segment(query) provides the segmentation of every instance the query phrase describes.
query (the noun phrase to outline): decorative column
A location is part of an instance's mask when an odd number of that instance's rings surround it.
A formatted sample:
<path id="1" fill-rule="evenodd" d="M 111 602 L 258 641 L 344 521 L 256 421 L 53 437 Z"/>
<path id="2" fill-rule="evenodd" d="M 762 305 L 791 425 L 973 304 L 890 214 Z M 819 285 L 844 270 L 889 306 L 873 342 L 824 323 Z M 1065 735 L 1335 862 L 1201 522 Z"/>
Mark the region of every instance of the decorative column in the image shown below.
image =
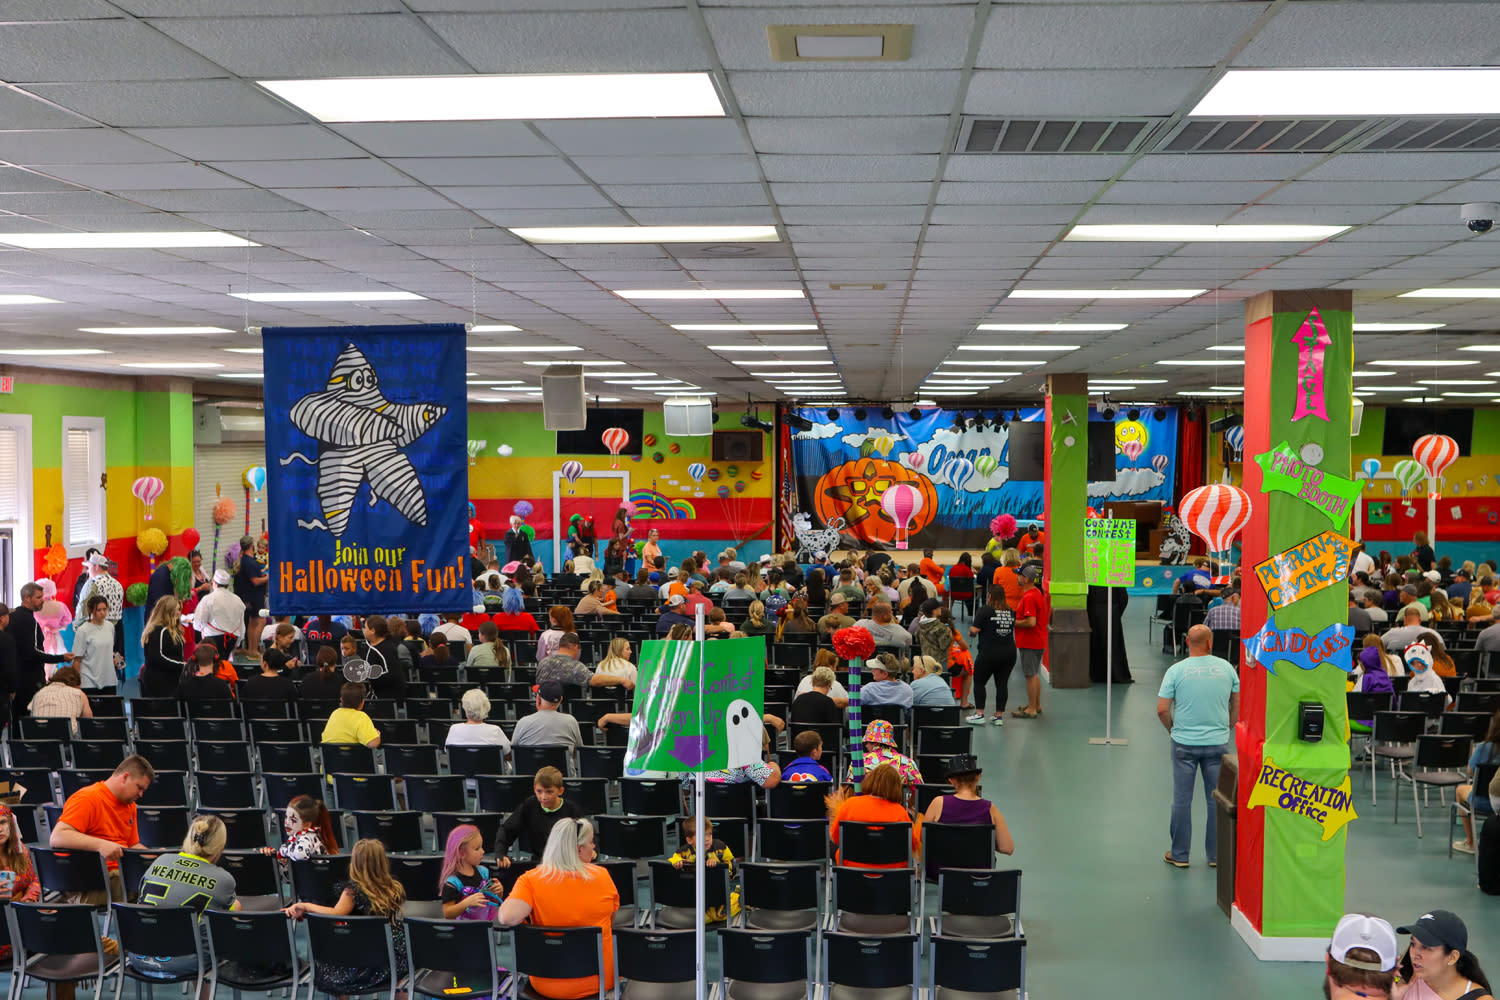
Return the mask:
<path id="1" fill-rule="evenodd" d="M 161 528 L 171 539 L 186 528 L 194 526 L 194 427 L 191 382 L 181 379 L 143 378 L 135 397 L 136 423 L 135 476 L 157 476 L 166 484 L 163 493 L 154 506 L 152 525 Z M 181 553 L 170 547 L 163 558 Z M 140 520 L 140 506 L 137 502 L 133 507 Z M 130 485 L 128 480 L 121 485 L 128 492 Z M 129 533 L 131 537 L 144 523 Z"/>
<path id="2" fill-rule="evenodd" d="M 1044 515 L 1047 527 L 1044 554 L 1045 585 L 1051 612 L 1048 634 L 1047 660 L 1053 688 L 1080 688 L 1089 686 L 1089 627 L 1086 608 L 1087 586 L 1085 582 L 1083 525 L 1086 518 L 1088 425 L 1087 376 L 1081 372 L 1049 375 L 1045 402 Z"/>
<path id="3" fill-rule="evenodd" d="M 1352 817 L 1345 692 L 1352 657 L 1352 629 L 1346 625 L 1348 545 L 1346 534 L 1358 485 L 1351 482 L 1352 294 L 1348 291 L 1268 291 L 1249 300 L 1246 307 L 1244 486 L 1255 506 L 1242 536 L 1243 600 L 1242 604 L 1241 711 L 1235 735 L 1238 769 L 1234 926 L 1261 959 L 1317 960 L 1343 910 L 1346 825 Z M 1322 707 L 1321 739 L 1300 738 L 1299 719 L 1304 706 Z"/>

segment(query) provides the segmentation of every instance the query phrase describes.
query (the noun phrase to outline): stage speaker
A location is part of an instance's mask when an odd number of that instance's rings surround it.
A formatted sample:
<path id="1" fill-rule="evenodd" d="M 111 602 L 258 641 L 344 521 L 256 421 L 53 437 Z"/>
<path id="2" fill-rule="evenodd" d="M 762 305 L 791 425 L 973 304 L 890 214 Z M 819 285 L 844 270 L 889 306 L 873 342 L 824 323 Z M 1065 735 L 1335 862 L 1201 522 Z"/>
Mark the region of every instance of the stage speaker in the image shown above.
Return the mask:
<path id="1" fill-rule="evenodd" d="M 1044 477 L 1045 427 L 1042 421 L 1011 421 L 1008 430 L 1008 459 L 1009 481 L 1042 481 Z"/>
<path id="2" fill-rule="evenodd" d="M 723 430 L 713 432 L 712 449 L 712 460 L 716 462 L 760 462 L 764 460 L 764 433 L 757 431 L 735 431 Z"/>
<path id="3" fill-rule="evenodd" d="M 544 417 L 544 429 L 550 431 L 573 431 L 586 429 L 587 421 L 583 367 L 575 365 L 552 365 L 543 371 L 540 379 Z"/>
<path id="4" fill-rule="evenodd" d="M 672 398 L 663 402 L 664 434 L 673 437 L 696 436 L 708 436 L 713 434 L 713 402 L 706 398 Z"/>

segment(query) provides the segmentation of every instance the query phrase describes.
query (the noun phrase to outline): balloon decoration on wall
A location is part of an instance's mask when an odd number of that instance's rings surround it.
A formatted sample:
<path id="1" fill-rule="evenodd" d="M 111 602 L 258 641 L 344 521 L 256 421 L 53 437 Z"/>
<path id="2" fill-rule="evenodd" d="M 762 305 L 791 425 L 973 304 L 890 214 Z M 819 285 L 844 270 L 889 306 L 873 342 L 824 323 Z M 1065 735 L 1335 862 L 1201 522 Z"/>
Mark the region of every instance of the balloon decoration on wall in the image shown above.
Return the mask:
<path id="1" fill-rule="evenodd" d="M 1410 459 L 1405 459 L 1395 463 L 1391 471 L 1400 485 L 1403 495 L 1413 490 L 1424 479 L 1424 471 L 1422 467 L 1417 461 Z"/>
<path id="2" fill-rule="evenodd" d="M 1238 461 L 1242 459 L 1245 431 L 1244 425 L 1237 425 L 1225 431 L 1224 440 L 1231 452 L 1233 461 Z"/>
<path id="3" fill-rule="evenodd" d="M 137 478 L 133 483 L 131 489 L 132 494 L 143 503 L 145 510 L 145 520 L 153 520 L 153 503 L 164 493 L 165 485 L 162 479 L 152 476 Z"/>
<path id="4" fill-rule="evenodd" d="M 1214 484 L 1193 489 L 1184 497 L 1179 507 L 1178 515 L 1191 532 L 1204 540 L 1211 552 L 1224 552 L 1229 550 L 1234 539 L 1249 521 L 1252 510 L 1251 496 L 1240 488 L 1225 484 Z"/>
<path id="5" fill-rule="evenodd" d="M 469 464 L 472 466 L 476 464 L 477 458 L 480 454 L 487 446 L 488 442 L 484 439 L 469 439 L 467 442 L 467 452 L 469 459 Z"/>
<path id="6" fill-rule="evenodd" d="M 189 527 L 183 530 L 180 537 L 182 542 L 186 549 L 190 551 L 195 548 L 200 540 L 200 533 L 194 528 Z"/>
<path id="7" fill-rule="evenodd" d="M 584 471 L 581 462 L 574 460 L 570 460 L 563 463 L 560 469 L 561 474 L 567 479 L 570 484 L 570 493 L 577 491 L 571 488 L 576 486 L 576 482 L 580 477 Z"/>
<path id="8" fill-rule="evenodd" d="M 973 461 L 975 472 L 982 477 L 987 477 L 999 468 L 999 464 L 998 459 L 991 455 L 986 454 L 976 457 Z"/>
<path id="9" fill-rule="evenodd" d="M 264 490 L 266 482 L 266 469 L 262 466 L 252 466 L 245 470 L 242 477 L 243 484 L 247 490 L 258 492 Z M 255 502 L 260 502 L 258 497 Z"/>
<path id="10" fill-rule="evenodd" d="M 973 475 L 975 471 L 975 464 L 966 458 L 956 456 L 945 465 L 944 471 L 949 482 L 955 490 L 954 507 L 962 507 L 964 497 L 963 486 Z"/>
<path id="11" fill-rule="evenodd" d="M 925 502 L 921 490 L 909 483 L 897 483 L 886 490 L 880 499 L 881 508 L 892 521 L 895 527 L 895 539 L 896 549 L 907 549 L 911 521 L 922 511 Z"/>
<path id="12" fill-rule="evenodd" d="M 1381 469 L 1381 462 L 1375 458 L 1370 458 L 1365 460 L 1361 463 L 1360 468 L 1364 476 L 1368 480 L 1373 480 Z"/>
<path id="13" fill-rule="evenodd" d="M 1165 474 L 1169 461 L 1168 456 L 1164 455 L 1156 455 L 1152 460 L 1152 467 L 1157 473 Z"/>
<path id="14" fill-rule="evenodd" d="M 688 468 L 688 473 L 694 482 L 701 482 L 707 470 L 706 466 L 702 463 L 691 463 Z"/>
<path id="15" fill-rule="evenodd" d="M 625 429 L 618 427 L 612 427 L 602 431 L 601 440 L 612 456 L 611 469 L 618 469 L 618 456 L 629 443 L 630 435 Z"/>
<path id="16" fill-rule="evenodd" d="M 1425 471 L 1428 478 L 1432 480 L 1440 479 L 1445 471 L 1458 455 L 1459 449 L 1456 441 L 1447 435 L 1437 434 L 1429 434 L 1419 437 L 1413 444 L 1413 456 Z M 1441 499 L 1437 489 L 1433 488 L 1433 499 Z"/>
<path id="17" fill-rule="evenodd" d="M 864 541 L 895 542 L 895 525 L 883 513 L 880 502 L 885 492 L 896 483 L 910 483 L 922 493 L 924 504 L 914 518 L 910 533 L 921 532 L 932 520 L 939 504 L 936 488 L 930 478 L 895 461 L 871 456 L 843 463 L 823 475 L 814 487 L 814 515 L 825 525 L 841 518 L 849 534 Z"/>

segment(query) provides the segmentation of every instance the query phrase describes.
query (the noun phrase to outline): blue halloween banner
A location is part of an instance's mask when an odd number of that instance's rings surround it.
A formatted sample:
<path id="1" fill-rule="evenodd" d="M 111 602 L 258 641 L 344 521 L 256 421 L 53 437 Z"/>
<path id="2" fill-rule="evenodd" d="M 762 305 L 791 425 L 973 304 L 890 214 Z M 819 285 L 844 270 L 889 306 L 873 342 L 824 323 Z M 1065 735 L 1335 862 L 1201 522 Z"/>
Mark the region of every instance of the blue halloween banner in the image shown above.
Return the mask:
<path id="1" fill-rule="evenodd" d="M 276 614 L 449 612 L 469 610 L 474 605 L 468 568 L 465 331 L 461 324 L 437 325 L 263 329 L 267 490 L 271 547 L 269 607 Z"/>
<path id="2" fill-rule="evenodd" d="M 799 528 L 836 529 L 864 544 L 898 542 L 898 525 L 880 503 L 886 491 L 899 484 L 909 484 L 896 511 L 904 514 L 914 506 L 900 539 L 912 547 L 978 547 L 990 539 L 989 522 L 1002 513 L 1012 514 L 1021 524 L 1043 517 L 1043 484 L 1039 481 L 1010 480 L 1009 428 L 996 411 L 918 409 L 915 417 L 900 411 L 885 419 L 876 407 L 865 407 L 866 420 L 855 420 L 853 409 L 800 409 L 793 411 L 814 426 L 792 433 L 792 456 L 798 488 Z M 1114 413 L 1115 475 L 1112 480 L 1088 483 L 1089 503 L 1096 507 L 1111 501 L 1173 500 L 1179 417 L 1174 407 L 1140 407 L 1133 421 L 1127 408 Z M 1012 421 L 1042 422 L 1044 413 L 1040 407 L 1005 411 Z M 1092 407 L 1089 422 L 1106 422 Z M 1070 433 L 1069 427 L 1056 427 L 1054 433 Z M 984 416 L 983 427 L 973 420 Z"/>
<path id="3" fill-rule="evenodd" d="M 1299 629 L 1277 630 L 1269 621 L 1259 632 L 1243 642 L 1248 659 L 1260 662 L 1270 673 L 1276 673 L 1273 664 L 1278 660 L 1288 662 L 1303 670 L 1311 670 L 1328 663 L 1347 673 L 1352 671 L 1352 648 L 1355 629 L 1351 626 L 1336 624 L 1329 626 L 1313 636 Z"/>

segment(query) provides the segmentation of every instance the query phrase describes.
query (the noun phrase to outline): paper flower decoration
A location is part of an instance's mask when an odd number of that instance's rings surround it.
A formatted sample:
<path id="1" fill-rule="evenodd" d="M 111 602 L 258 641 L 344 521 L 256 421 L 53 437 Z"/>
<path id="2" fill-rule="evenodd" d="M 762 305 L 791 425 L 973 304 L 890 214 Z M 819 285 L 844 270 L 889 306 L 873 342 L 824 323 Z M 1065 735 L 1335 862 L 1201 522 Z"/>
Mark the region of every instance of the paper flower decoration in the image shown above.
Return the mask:
<path id="1" fill-rule="evenodd" d="M 222 497 L 215 502 L 212 512 L 212 517 L 216 525 L 226 525 L 236 517 L 237 509 L 234 501 L 226 497 Z"/>
<path id="2" fill-rule="evenodd" d="M 43 560 L 43 571 L 48 576 L 55 576 L 65 570 L 68 560 L 65 548 L 60 544 L 55 544 L 47 550 Z"/>
<path id="3" fill-rule="evenodd" d="M 125 591 L 125 601 L 132 606 L 143 606 L 147 599 L 149 594 L 148 584 L 144 582 L 137 582 L 126 586 Z"/>
<path id="4" fill-rule="evenodd" d="M 835 651 L 843 660 L 863 659 L 872 655 L 875 649 L 874 637 L 865 629 L 853 626 L 836 630 L 832 636 L 832 643 Z"/>
<path id="5" fill-rule="evenodd" d="M 1010 514 L 1001 514 L 994 518 L 990 524 L 991 533 L 997 537 L 1006 538 L 1012 536 L 1015 532 L 1017 524 L 1016 519 Z"/>
<path id="6" fill-rule="evenodd" d="M 154 558 L 162 554 L 167 548 L 167 537 L 161 529 L 153 527 L 141 531 L 137 537 L 137 544 L 138 550 L 149 558 Z"/>

